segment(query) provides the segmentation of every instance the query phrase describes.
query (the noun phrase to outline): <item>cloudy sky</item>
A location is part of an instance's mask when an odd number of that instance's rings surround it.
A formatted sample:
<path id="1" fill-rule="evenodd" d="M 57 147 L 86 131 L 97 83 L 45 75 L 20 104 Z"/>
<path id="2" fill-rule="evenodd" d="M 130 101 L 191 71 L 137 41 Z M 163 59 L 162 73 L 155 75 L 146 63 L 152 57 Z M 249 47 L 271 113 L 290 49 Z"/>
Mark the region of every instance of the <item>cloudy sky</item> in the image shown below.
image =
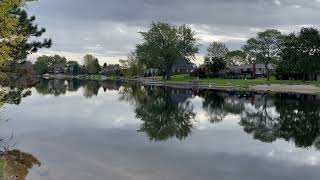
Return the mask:
<path id="1" fill-rule="evenodd" d="M 42 50 L 38 53 L 31 56 L 31 59 L 42 54 L 61 54 L 72 60 L 82 61 L 82 57 L 87 53 L 91 53 L 98 57 L 101 63 L 115 63 L 120 58 L 125 58 L 128 53 L 134 49 L 135 45 L 141 42 L 141 38 L 138 32 L 146 30 L 152 21 L 162 21 L 177 25 L 186 24 L 190 26 L 196 31 L 201 45 L 201 49 L 197 63 L 201 62 L 201 56 L 205 55 L 205 50 L 209 42 L 216 41 L 220 41 L 226 43 L 230 49 L 236 49 L 241 47 L 249 37 L 254 36 L 256 32 L 269 28 L 276 28 L 285 33 L 293 31 L 298 31 L 301 26 L 309 26 L 320 27 L 320 0 L 40 0 L 34 3 L 29 3 L 28 8 L 29 12 L 37 17 L 37 23 L 47 29 L 46 37 L 52 38 L 54 43 L 52 48 L 48 50 Z"/>

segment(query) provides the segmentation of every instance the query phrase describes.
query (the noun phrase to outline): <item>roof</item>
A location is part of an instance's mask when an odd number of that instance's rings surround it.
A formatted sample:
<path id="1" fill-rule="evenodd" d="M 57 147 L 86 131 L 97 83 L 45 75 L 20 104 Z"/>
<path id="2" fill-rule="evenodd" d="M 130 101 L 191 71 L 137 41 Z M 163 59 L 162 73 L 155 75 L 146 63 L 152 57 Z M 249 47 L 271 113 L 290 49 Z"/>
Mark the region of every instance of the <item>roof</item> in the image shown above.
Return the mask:
<path id="1" fill-rule="evenodd" d="M 172 69 L 193 69 L 195 68 L 195 64 L 187 61 L 188 60 L 182 59 L 178 60 L 172 67 Z"/>
<path id="2" fill-rule="evenodd" d="M 237 70 L 242 69 L 249 69 L 253 68 L 253 65 L 251 64 L 246 64 L 248 65 L 231 66 L 227 68 L 230 69 Z M 265 64 L 263 64 L 259 63 L 261 64 L 256 64 L 256 69 L 261 69 L 259 68 L 264 69 L 265 69 Z M 272 64 L 268 64 L 268 68 L 271 69 L 276 69 L 276 65 Z"/>

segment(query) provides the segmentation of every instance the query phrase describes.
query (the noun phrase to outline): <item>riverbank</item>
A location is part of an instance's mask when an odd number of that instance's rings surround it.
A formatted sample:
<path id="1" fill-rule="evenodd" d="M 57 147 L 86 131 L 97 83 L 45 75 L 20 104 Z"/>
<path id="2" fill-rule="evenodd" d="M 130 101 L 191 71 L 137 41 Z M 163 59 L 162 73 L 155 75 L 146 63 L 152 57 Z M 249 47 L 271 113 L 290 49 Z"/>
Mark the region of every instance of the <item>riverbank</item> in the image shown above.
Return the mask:
<path id="1" fill-rule="evenodd" d="M 145 85 L 164 86 L 176 88 L 197 89 L 210 89 L 233 90 L 260 91 L 265 92 L 282 92 L 310 94 L 320 94 L 320 81 L 286 81 L 278 80 L 273 77 L 268 82 L 266 78 L 243 80 L 245 79 L 230 79 L 208 78 L 200 79 L 199 83 L 193 83 L 195 77 L 191 77 L 188 75 L 178 75 L 172 76 L 172 79 L 168 81 L 164 81 L 161 77 L 157 77 L 154 79 L 149 77 L 145 78 L 127 79 L 120 77 L 113 76 L 93 75 L 75 75 L 77 76 L 69 75 L 44 75 L 44 79 L 70 79 L 87 80 L 102 81 L 109 80 L 116 81 L 120 80 L 123 82 L 136 82 Z"/>
<path id="2" fill-rule="evenodd" d="M 187 75 L 177 75 L 172 77 L 171 81 L 164 81 L 159 78 L 159 76 L 157 80 L 152 80 L 149 78 L 144 78 L 141 82 L 145 85 L 149 85 L 164 86 L 180 88 L 186 88 L 209 89 L 213 89 L 236 90 L 256 91 L 269 92 L 283 92 L 292 93 L 315 94 L 320 94 L 320 81 L 288 81 L 276 80 L 273 76 L 268 82 L 266 78 L 256 79 L 250 79 L 246 80 L 242 79 L 218 79 L 212 78 L 204 79 L 200 79 L 199 83 L 193 83 L 194 78 Z"/>
<path id="3" fill-rule="evenodd" d="M 227 84 L 223 84 L 205 83 L 201 83 L 197 84 L 186 82 L 163 81 L 162 81 L 144 81 L 143 84 L 146 85 L 164 86 L 176 88 L 198 89 L 209 89 L 230 90 L 243 90 L 250 91 L 271 92 L 293 93 L 310 94 L 320 94 L 320 87 L 319 87 L 312 85 L 301 85 L 285 84 L 281 84 L 259 85 L 251 85 L 243 86 L 245 85 Z"/>
<path id="4" fill-rule="evenodd" d="M 114 76 L 95 75 L 72 75 L 56 74 L 58 75 L 52 74 L 46 74 L 42 76 L 44 77 L 42 78 L 47 79 L 66 79 L 66 80 L 70 79 L 87 80 L 103 81 L 106 80 L 116 80 L 120 79 L 120 77 Z"/>
<path id="5" fill-rule="evenodd" d="M 268 82 L 267 78 L 250 79 L 244 80 L 246 79 L 233 79 L 213 78 L 202 78 L 200 79 L 200 83 L 209 84 L 228 85 L 248 86 L 261 85 L 279 84 L 292 85 L 311 85 L 320 87 L 320 81 L 312 81 L 292 80 L 278 80 L 274 77 L 272 76 Z M 195 78 L 187 74 L 183 74 L 183 75 L 173 75 L 170 81 L 173 82 L 192 82 Z"/>

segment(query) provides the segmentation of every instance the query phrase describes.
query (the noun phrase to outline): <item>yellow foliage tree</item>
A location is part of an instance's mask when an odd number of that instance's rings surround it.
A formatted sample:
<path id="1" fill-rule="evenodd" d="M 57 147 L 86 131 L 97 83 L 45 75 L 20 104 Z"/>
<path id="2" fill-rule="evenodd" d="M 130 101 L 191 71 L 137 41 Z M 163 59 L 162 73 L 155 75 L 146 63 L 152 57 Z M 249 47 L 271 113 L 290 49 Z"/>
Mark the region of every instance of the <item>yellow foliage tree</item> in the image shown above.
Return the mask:
<path id="1" fill-rule="evenodd" d="M 10 59 L 11 56 L 10 56 L 13 50 L 12 48 L 17 44 L 24 41 L 27 38 L 26 35 L 17 31 L 19 21 L 17 17 L 13 15 L 13 11 L 14 11 L 16 7 L 21 7 L 25 6 L 26 2 L 36 1 L 34 0 L 1 0 L 0 3 L 0 56 L 0 66 L 4 64 L 5 61 Z"/>

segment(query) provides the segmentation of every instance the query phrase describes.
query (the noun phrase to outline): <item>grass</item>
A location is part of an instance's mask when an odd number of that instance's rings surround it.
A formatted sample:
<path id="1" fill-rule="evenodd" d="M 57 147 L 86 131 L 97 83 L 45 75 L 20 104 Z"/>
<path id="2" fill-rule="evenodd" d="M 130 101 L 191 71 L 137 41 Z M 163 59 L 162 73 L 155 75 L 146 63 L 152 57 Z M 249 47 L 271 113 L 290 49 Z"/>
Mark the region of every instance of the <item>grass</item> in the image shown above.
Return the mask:
<path id="1" fill-rule="evenodd" d="M 312 85 L 319 86 L 320 88 L 320 81 L 312 81 L 292 80 L 278 80 L 274 77 L 270 77 L 270 81 L 267 81 L 267 78 L 250 79 L 244 80 L 246 79 L 233 79 L 213 78 L 204 78 L 200 79 L 200 83 L 209 84 L 229 85 L 233 85 L 246 86 L 254 85 L 273 84 L 288 84 L 297 85 L 295 84 L 304 85 Z M 172 76 L 170 82 L 190 82 L 196 78 L 194 78 L 187 74 L 184 74 L 180 75 L 176 75 Z"/>
<path id="2" fill-rule="evenodd" d="M 5 180 L 6 179 L 5 176 L 5 162 L 0 156 L 0 180 Z"/>

